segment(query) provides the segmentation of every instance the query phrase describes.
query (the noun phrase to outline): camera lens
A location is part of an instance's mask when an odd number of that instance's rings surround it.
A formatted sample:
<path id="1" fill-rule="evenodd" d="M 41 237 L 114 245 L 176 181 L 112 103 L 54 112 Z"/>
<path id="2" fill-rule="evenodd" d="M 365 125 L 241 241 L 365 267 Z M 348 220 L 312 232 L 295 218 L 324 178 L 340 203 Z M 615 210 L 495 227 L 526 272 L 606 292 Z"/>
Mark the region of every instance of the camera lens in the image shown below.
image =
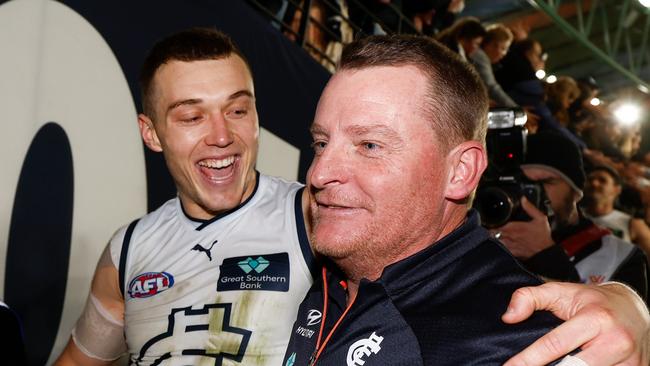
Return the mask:
<path id="1" fill-rule="evenodd" d="M 480 214 L 482 223 L 486 227 L 490 228 L 497 227 L 504 225 L 508 220 L 513 211 L 514 205 L 508 193 L 498 187 L 487 187 L 479 192 L 476 198 L 475 205 Z"/>

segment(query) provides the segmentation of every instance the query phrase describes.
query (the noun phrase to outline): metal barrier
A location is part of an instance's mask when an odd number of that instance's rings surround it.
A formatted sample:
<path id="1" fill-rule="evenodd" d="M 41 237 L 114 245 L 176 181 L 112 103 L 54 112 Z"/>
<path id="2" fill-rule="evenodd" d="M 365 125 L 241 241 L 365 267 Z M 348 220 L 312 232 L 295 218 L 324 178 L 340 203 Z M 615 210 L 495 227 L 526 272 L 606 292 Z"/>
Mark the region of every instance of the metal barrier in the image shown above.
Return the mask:
<path id="1" fill-rule="evenodd" d="M 650 85 L 640 77 L 642 71 L 650 67 L 650 54 L 647 46 L 650 29 L 650 11 L 644 8 L 634 0 L 527 0 L 533 7 L 549 16 L 556 26 L 563 30 L 569 37 L 585 47 L 594 56 L 632 82 L 647 94 L 650 90 Z M 340 26 L 337 33 L 327 21 L 334 19 L 342 25 L 344 24 L 357 36 L 364 33 L 363 25 L 354 23 L 344 6 L 353 7 L 386 33 L 419 33 L 412 21 L 392 4 L 385 4 L 386 9 L 391 9 L 398 20 L 395 25 L 387 25 L 360 0 L 286 0 L 286 8 L 284 13 L 295 16 L 283 17 L 267 8 L 264 0 L 249 0 L 247 1 L 264 14 L 286 34 L 309 53 L 326 68 L 332 72 L 338 60 L 337 55 L 327 51 L 328 42 L 348 43 L 341 37 Z M 562 17 L 559 12 L 560 6 L 572 3 L 577 8 L 575 25 Z M 628 28 L 631 17 L 645 17 L 645 22 L 642 30 Z M 596 27 L 599 31 L 598 38 L 602 35 L 602 39 L 594 40 Z M 321 8 L 317 17 L 312 14 L 316 8 Z M 616 18 L 616 24 L 609 20 L 613 13 Z M 316 39 L 318 32 L 322 39 Z M 596 43 L 604 45 L 599 48 Z"/>
<path id="2" fill-rule="evenodd" d="M 396 7 L 392 4 L 385 4 L 386 8 L 391 10 L 398 19 L 395 27 L 385 24 L 381 19 L 359 0 L 285 0 L 286 7 L 279 12 L 275 12 L 266 6 L 265 1 L 259 0 L 248 0 L 248 2 L 256 8 L 292 40 L 305 49 L 326 68 L 332 71 L 338 60 L 337 56 L 327 52 L 327 43 L 332 42 L 337 42 L 343 45 L 350 41 L 343 38 L 340 29 L 347 26 L 354 35 L 364 34 L 362 26 L 352 21 L 347 10 L 348 6 L 355 7 L 386 33 L 418 33 L 412 21 L 407 17 Z M 313 39 L 314 29 L 322 34 L 326 40 Z M 314 17 L 312 13 L 317 6 L 321 11 L 321 18 Z M 332 27 L 336 21 L 340 23 L 339 32 L 334 31 Z M 327 13 L 324 18 L 322 13 Z"/>
<path id="3" fill-rule="evenodd" d="M 650 10 L 641 7 L 636 0 L 611 1 L 603 0 L 590 0 L 588 10 L 583 10 L 583 3 L 588 3 L 581 0 L 564 1 L 560 0 L 528 0 L 535 6 L 550 17 L 557 26 L 573 39 L 588 49 L 593 55 L 631 81 L 637 85 L 640 90 L 646 93 L 650 92 L 650 85 L 639 77 L 644 67 L 650 67 L 650 56 L 647 49 L 648 35 L 650 28 Z M 576 13 L 577 23 L 575 27 L 558 13 L 559 6 L 573 2 L 578 10 Z M 645 18 L 645 23 L 642 31 L 629 27 L 630 19 L 640 16 Z M 592 31 L 597 25 L 602 33 L 602 48 L 595 45 Z M 640 38 L 640 48 L 634 48 L 632 40 Z M 613 28 L 609 18 L 613 14 L 618 18 Z M 621 49 L 621 43 L 625 43 L 625 49 Z"/>

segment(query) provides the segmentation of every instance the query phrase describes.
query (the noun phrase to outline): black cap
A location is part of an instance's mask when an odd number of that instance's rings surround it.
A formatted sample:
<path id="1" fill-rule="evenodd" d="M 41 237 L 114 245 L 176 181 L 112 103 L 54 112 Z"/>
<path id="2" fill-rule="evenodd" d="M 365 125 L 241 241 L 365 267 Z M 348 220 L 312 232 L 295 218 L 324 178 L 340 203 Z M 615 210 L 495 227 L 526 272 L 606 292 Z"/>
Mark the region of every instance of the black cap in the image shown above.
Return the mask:
<path id="1" fill-rule="evenodd" d="M 621 177 L 619 173 L 612 167 L 608 165 L 597 165 L 593 167 L 589 170 L 589 174 L 590 173 L 597 171 L 603 171 L 609 174 L 612 178 L 616 185 L 622 185 L 623 182 Z"/>
<path id="2" fill-rule="evenodd" d="M 557 173 L 575 190 L 581 194 L 585 183 L 585 175 L 582 158 L 582 154 L 578 146 L 567 137 L 556 131 L 548 130 L 528 136 L 527 143 L 527 150 L 525 162 L 522 167 L 528 166 L 549 169 Z"/>

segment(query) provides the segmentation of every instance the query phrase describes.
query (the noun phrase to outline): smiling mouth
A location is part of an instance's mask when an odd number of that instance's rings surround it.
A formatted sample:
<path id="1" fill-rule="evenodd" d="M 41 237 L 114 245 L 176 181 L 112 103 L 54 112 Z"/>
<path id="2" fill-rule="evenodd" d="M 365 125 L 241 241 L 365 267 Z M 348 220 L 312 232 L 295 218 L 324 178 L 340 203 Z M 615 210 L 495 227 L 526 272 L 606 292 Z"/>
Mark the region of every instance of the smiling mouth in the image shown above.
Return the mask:
<path id="1" fill-rule="evenodd" d="M 234 175 L 236 158 L 232 155 L 221 159 L 204 159 L 198 162 L 197 164 L 202 175 L 210 181 L 217 183 L 218 182 L 226 180 L 232 177 Z"/>
<path id="2" fill-rule="evenodd" d="M 317 209 L 322 209 L 333 212 L 340 212 L 358 210 L 358 207 L 341 202 L 335 202 L 327 200 L 315 200 L 315 205 Z"/>
<path id="3" fill-rule="evenodd" d="M 223 159 L 208 159 L 202 160 L 198 162 L 198 165 L 202 167 L 214 169 L 221 169 L 226 168 L 230 166 L 234 163 L 235 159 L 234 155 L 230 156 Z"/>
<path id="4" fill-rule="evenodd" d="M 317 203 L 317 206 L 320 208 L 333 209 L 351 209 L 352 207 L 343 206 L 337 205 L 326 205 L 328 204 Z"/>
<path id="5" fill-rule="evenodd" d="M 345 220 L 353 218 L 362 213 L 363 209 L 356 207 L 352 207 L 348 206 L 340 205 L 333 203 L 326 204 L 317 202 L 315 206 L 316 207 L 312 207 L 312 213 L 314 217 L 318 222 L 323 223 L 323 220 L 334 220 L 340 222 L 339 220 Z"/>

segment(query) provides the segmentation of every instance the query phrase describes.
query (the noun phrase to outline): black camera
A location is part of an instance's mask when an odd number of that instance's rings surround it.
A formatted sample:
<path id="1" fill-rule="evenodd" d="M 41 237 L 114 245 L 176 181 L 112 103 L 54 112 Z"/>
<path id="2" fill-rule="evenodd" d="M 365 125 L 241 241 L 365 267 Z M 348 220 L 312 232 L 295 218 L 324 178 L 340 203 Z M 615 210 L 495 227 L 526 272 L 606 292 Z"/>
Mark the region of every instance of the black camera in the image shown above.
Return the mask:
<path id="1" fill-rule="evenodd" d="M 548 214 L 550 210 L 550 205 L 542 185 L 526 178 L 520 167 L 525 160 L 527 131 L 524 127 L 526 116 L 524 110 L 518 109 L 491 109 L 488 115 L 488 130 L 486 138 L 486 142 L 489 162 L 488 167 L 481 180 L 472 206 L 479 212 L 483 226 L 490 228 L 499 227 L 510 221 L 530 221 L 531 219 L 525 212 L 521 206 L 521 197 L 526 196 L 528 200 L 543 212 Z"/>

